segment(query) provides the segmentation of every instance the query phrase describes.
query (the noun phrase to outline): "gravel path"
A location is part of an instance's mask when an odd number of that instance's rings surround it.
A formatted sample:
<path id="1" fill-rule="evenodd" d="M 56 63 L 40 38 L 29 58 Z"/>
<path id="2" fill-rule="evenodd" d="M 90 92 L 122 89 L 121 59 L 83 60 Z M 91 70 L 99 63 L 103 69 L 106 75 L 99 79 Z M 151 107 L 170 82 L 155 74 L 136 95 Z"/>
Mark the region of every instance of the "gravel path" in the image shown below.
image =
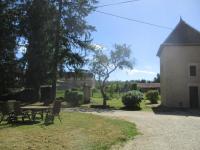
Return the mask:
<path id="1" fill-rule="evenodd" d="M 152 112 L 132 111 L 115 111 L 111 112 L 103 112 L 99 113 L 91 112 L 100 115 L 120 118 L 132 122 L 136 123 L 138 130 L 143 134 L 136 136 L 136 139 L 131 140 L 120 149 L 125 150 L 200 150 L 200 117 L 191 116 L 182 112 L 175 115 L 166 114 L 156 114 Z"/>

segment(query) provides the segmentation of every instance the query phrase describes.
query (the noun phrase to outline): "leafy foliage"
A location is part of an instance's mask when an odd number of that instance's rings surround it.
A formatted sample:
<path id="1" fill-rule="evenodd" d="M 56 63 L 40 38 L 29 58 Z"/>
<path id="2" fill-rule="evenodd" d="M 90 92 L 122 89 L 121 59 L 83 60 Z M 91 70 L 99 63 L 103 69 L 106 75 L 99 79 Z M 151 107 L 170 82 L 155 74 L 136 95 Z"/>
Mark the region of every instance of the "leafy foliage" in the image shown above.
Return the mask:
<path id="1" fill-rule="evenodd" d="M 92 63 L 90 64 L 91 68 L 91 72 L 92 72 L 95 74 L 96 78 L 98 81 L 100 89 L 103 99 L 103 105 L 106 106 L 106 97 L 107 99 L 106 90 L 106 85 L 107 81 L 111 74 L 112 73 L 117 69 L 122 69 L 127 68 L 132 69 L 134 62 L 133 63 L 130 57 L 131 53 L 131 51 L 130 47 L 125 44 L 121 45 L 116 44 L 114 47 L 115 47 L 115 50 L 110 51 L 110 53 L 111 54 L 107 55 L 101 50 L 96 50 L 93 57 Z"/>
<path id="2" fill-rule="evenodd" d="M 83 65 L 85 61 L 84 57 L 86 53 L 86 50 L 91 48 L 90 44 L 92 40 L 90 34 L 90 32 L 94 31 L 95 29 L 93 26 L 89 25 L 85 19 L 95 8 L 96 7 L 92 6 L 98 2 L 94 0 L 69 1 L 55 0 L 53 4 L 54 4 L 55 8 L 57 8 L 58 15 L 56 23 L 55 47 L 53 48 L 55 48 L 52 54 L 52 72 L 51 70 L 52 76 L 52 87 L 53 89 L 52 94 L 52 98 L 55 98 L 56 92 L 56 86 L 57 76 L 58 72 L 63 72 L 64 68 L 66 67 L 69 69 L 78 69 L 83 66 Z"/>
<path id="3" fill-rule="evenodd" d="M 83 93 L 82 93 L 78 91 L 76 91 L 66 90 L 65 93 L 65 97 L 64 98 L 66 101 L 67 102 L 72 106 L 78 106 L 82 104 L 83 104 Z"/>
<path id="4" fill-rule="evenodd" d="M 26 78 L 26 86 L 32 88 L 36 90 L 38 94 L 37 99 L 40 99 L 39 91 L 40 85 L 45 84 L 50 78 L 49 74 L 50 70 L 51 54 L 53 48 L 54 42 L 55 39 L 52 36 L 52 30 L 56 31 L 55 30 L 54 23 L 56 22 L 51 19 L 56 17 L 55 12 L 56 14 L 55 8 L 53 8 L 47 0 L 33 0 L 32 2 L 24 4 L 25 9 L 26 15 L 24 15 L 22 20 L 21 23 L 21 27 L 23 27 L 22 34 L 27 41 L 29 43 L 26 45 L 27 51 L 26 50 L 25 60 L 27 61 Z"/>
<path id="5" fill-rule="evenodd" d="M 122 100 L 123 104 L 127 107 L 134 108 L 138 108 L 141 106 L 139 105 L 141 101 L 143 98 L 143 94 L 139 91 L 133 90 L 135 91 L 131 91 L 127 92 L 123 97 L 122 95 Z"/>
<path id="6" fill-rule="evenodd" d="M 158 102 L 159 96 L 159 92 L 156 90 L 151 90 L 147 92 L 146 95 L 147 99 L 151 101 L 152 104 L 157 104 Z"/>
<path id="7" fill-rule="evenodd" d="M 18 22 L 18 7 L 15 2 L 16 1 L 10 0 L 1 0 L 0 3 L 0 51 L 0 76 L 1 74 L 0 81 L 0 95 L 6 92 L 8 92 L 8 88 L 11 88 L 15 86 L 17 81 L 16 79 L 18 71 L 17 68 L 17 61 L 15 56 L 17 45 L 16 36 L 17 38 L 18 30 L 17 24 Z"/>
<path id="8" fill-rule="evenodd" d="M 95 0 L 67 1 L 67 0 L 22 0 L 18 1 L 12 0 L 2 0 L 0 3 L 0 34 L 1 32 L 0 41 L 0 71 L 1 75 L 0 84 L 0 94 L 5 93 L 8 88 L 13 87 L 15 82 L 20 78 L 24 86 L 32 88 L 36 91 L 39 99 L 40 95 L 40 86 L 43 84 L 52 84 L 55 92 L 58 73 L 64 71 L 66 67 L 69 69 L 77 69 L 83 66 L 84 62 L 85 62 L 86 50 L 91 49 L 90 44 L 92 40 L 91 36 L 91 32 L 95 30 L 94 26 L 89 25 L 85 19 L 95 9 L 94 5 L 98 2 Z M 16 59 L 16 49 L 24 49 L 23 56 L 18 62 Z M 17 75 L 19 71 L 20 75 Z"/>

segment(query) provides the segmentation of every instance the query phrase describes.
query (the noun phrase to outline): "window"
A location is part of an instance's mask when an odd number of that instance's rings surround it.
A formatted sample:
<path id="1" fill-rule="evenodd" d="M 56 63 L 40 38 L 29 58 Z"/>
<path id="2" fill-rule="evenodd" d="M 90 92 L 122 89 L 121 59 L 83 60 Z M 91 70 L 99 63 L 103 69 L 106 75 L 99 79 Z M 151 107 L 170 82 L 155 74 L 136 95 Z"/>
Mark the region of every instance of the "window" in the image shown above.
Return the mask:
<path id="1" fill-rule="evenodd" d="M 190 76 L 196 76 L 196 66 L 195 65 L 191 65 L 190 68 Z"/>

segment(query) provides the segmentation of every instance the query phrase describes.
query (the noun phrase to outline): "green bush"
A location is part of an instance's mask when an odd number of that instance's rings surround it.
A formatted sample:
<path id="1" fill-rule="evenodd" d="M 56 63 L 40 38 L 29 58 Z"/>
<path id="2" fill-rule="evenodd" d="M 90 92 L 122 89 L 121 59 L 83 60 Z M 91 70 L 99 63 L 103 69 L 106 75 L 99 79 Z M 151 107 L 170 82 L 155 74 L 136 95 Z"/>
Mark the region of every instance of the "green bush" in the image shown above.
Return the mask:
<path id="1" fill-rule="evenodd" d="M 143 98 L 143 94 L 139 91 L 134 90 L 132 91 L 127 92 L 123 97 L 122 95 L 122 102 L 126 107 L 135 108 L 140 108 L 140 103 Z"/>
<path id="2" fill-rule="evenodd" d="M 72 88 L 71 91 L 79 91 L 79 89 L 77 88 Z"/>
<path id="3" fill-rule="evenodd" d="M 82 104 L 83 104 L 84 100 L 83 97 L 83 93 L 77 91 L 73 91 L 67 90 L 65 92 L 65 97 L 64 98 L 66 102 L 72 106 L 78 106 Z"/>
<path id="4" fill-rule="evenodd" d="M 137 83 L 133 83 L 131 86 L 131 90 L 137 90 L 138 88 L 137 87 Z"/>
<path id="5" fill-rule="evenodd" d="M 147 97 L 148 101 L 149 99 L 152 104 L 157 104 L 158 102 L 159 96 L 159 92 L 156 90 L 151 90 L 146 93 L 146 99 Z"/>

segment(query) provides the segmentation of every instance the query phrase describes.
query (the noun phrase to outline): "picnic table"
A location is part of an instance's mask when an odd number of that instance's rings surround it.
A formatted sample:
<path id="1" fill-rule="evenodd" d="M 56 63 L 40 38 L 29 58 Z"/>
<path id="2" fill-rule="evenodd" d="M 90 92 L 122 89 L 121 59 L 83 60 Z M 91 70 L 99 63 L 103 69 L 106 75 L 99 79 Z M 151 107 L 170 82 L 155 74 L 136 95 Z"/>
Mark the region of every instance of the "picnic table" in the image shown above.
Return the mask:
<path id="1" fill-rule="evenodd" d="M 43 106 L 29 105 L 31 106 L 26 106 L 20 107 L 22 111 L 31 111 L 31 118 L 34 122 L 35 121 L 36 115 L 36 114 L 40 113 L 41 115 L 42 120 L 44 116 L 45 111 L 47 113 L 48 112 L 53 108 L 50 106 Z"/>

